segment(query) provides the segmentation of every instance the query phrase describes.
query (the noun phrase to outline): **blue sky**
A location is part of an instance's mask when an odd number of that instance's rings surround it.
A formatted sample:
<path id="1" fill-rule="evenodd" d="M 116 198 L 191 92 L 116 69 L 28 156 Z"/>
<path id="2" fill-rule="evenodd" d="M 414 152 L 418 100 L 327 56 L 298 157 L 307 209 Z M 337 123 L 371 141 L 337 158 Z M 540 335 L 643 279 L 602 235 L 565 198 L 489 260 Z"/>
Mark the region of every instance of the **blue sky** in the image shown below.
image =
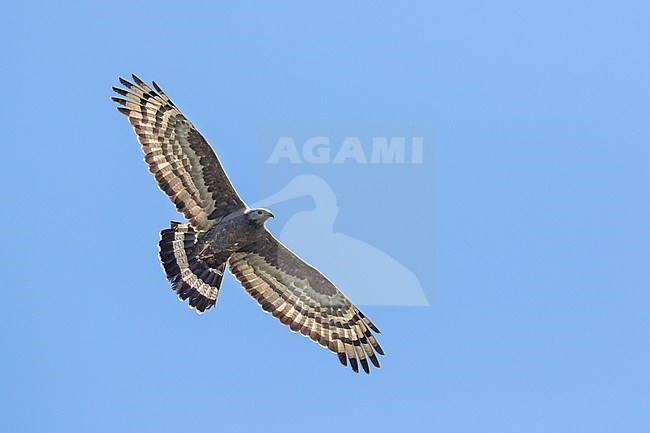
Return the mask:
<path id="1" fill-rule="evenodd" d="M 2 226 L 3 300 L 0 304 L 0 430 L 10 432 L 225 432 L 270 431 L 563 432 L 645 432 L 650 430 L 650 317 L 650 169 L 649 3 L 645 2 L 413 2 L 390 5 L 373 2 L 94 2 L 12 2 L 0 14 L 2 93 Z M 260 127 L 430 127 L 434 142 L 425 155 L 432 174 L 404 176 L 391 192 L 376 190 L 357 207 L 354 193 L 339 190 L 341 228 L 398 256 L 419 275 L 431 307 L 366 306 L 363 310 L 382 328 L 382 368 L 365 377 L 339 367 L 336 357 L 291 333 L 262 311 L 230 277 L 225 280 L 217 308 L 200 317 L 175 300 L 156 259 L 158 232 L 179 217 L 146 171 L 133 133 L 108 98 L 117 76 L 133 72 L 159 83 L 216 148 L 239 192 L 251 203 L 266 196 L 259 168 Z M 367 205 L 431 230 L 430 235 L 417 237 L 380 217 L 362 225 Z M 336 170 L 354 180 L 358 166 Z"/>

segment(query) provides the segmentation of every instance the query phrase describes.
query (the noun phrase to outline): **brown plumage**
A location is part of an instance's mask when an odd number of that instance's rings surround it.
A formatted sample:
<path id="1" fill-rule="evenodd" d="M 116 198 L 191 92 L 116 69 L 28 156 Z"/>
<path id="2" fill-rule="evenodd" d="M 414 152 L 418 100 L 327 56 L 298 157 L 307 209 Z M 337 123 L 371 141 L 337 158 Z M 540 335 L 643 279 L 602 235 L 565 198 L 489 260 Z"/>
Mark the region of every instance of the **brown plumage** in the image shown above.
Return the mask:
<path id="1" fill-rule="evenodd" d="M 360 367 L 368 374 L 370 361 L 375 367 L 380 367 L 376 354 L 384 354 L 373 334 L 379 332 L 376 326 L 358 310 L 340 290 L 315 268 L 305 262 L 283 245 L 264 226 L 264 222 L 273 214 L 265 209 L 250 209 L 239 197 L 224 171 L 215 153 L 204 138 L 154 82 L 153 89 L 134 75 L 134 84 L 121 78 L 120 82 L 126 89 L 112 88 L 120 97 L 111 98 L 119 104 L 118 110 L 127 116 L 142 146 L 146 161 L 159 186 L 188 220 L 188 224 L 172 222 L 171 228 L 161 231 L 160 257 L 166 274 L 178 296 L 200 313 L 215 305 L 226 265 L 249 294 L 268 312 L 293 331 L 298 332 L 335 353 L 343 365 L 349 364 L 356 373 Z"/>

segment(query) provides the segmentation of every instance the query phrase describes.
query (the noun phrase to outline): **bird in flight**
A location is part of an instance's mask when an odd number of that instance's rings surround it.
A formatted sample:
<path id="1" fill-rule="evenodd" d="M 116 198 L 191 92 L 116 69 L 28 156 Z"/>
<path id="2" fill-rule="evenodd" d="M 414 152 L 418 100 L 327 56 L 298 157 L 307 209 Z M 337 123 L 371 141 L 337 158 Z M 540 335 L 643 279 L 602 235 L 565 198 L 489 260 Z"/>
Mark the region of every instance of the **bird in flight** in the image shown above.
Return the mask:
<path id="1" fill-rule="evenodd" d="M 154 81 L 152 88 L 133 74 L 133 83 L 120 77 L 123 88 L 113 87 L 113 91 L 120 95 L 111 99 L 120 105 L 116 108 L 128 117 L 145 155 L 144 159 L 162 191 L 170 198 L 178 211 L 184 215 L 189 223 L 171 222 L 171 228 L 162 230 L 159 245 L 159 256 L 168 280 L 180 298 L 201 314 L 215 305 L 226 266 L 245 289 L 262 307 L 294 332 L 298 332 L 338 355 L 340 362 L 358 372 L 360 366 L 368 374 L 370 370 L 368 360 L 376 367 L 380 367 L 376 354 L 385 355 L 373 334 L 381 332 L 332 282 L 278 241 L 265 227 L 265 221 L 274 216 L 269 209 L 251 209 L 239 197 L 210 145 Z"/>

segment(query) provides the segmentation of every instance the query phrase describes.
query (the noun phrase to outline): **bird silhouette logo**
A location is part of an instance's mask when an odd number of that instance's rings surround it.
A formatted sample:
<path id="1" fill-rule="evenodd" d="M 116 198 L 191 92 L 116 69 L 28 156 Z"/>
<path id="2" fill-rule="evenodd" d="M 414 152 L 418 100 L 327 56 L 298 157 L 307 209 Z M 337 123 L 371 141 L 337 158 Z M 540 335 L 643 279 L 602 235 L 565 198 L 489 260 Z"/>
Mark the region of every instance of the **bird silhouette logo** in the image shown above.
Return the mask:
<path id="1" fill-rule="evenodd" d="M 315 205 L 314 209 L 298 211 L 290 217 L 280 232 L 280 240 L 289 247 L 300 246 L 300 256 L 310 263 L 318 263 L 320 269 L 327 274 L 338 287 L 344 288 L 351 300 L 357 304 L 395 306 L 429 306 L 430 304 L 416 275 L 398 260 L 375 246 L 354 237 L 334 231 L 334 224 L 338 214 L 337 198 L 329 184 L 321 177 L 314 175 L 299 175 L 290 180 L 281 190 L 255 203 L 255 207 L 265 207 L 306 196 L 311 197 Z"/>

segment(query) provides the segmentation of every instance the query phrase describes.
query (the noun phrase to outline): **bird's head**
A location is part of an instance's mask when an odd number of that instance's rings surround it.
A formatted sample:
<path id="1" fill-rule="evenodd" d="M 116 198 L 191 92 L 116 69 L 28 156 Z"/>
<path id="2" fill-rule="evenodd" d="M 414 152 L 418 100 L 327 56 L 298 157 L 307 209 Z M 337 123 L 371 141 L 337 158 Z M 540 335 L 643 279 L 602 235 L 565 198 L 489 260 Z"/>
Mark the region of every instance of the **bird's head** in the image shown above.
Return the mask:
<path id="1" fill-rule="evenodd" d="M 266 220 L 274 217 L 273 213 L 269 210 L 264 208 L 256 208 L 254 209 L 249 209 L 246 213 L 250 221 L 259 225 L 263 225 Z"/>

